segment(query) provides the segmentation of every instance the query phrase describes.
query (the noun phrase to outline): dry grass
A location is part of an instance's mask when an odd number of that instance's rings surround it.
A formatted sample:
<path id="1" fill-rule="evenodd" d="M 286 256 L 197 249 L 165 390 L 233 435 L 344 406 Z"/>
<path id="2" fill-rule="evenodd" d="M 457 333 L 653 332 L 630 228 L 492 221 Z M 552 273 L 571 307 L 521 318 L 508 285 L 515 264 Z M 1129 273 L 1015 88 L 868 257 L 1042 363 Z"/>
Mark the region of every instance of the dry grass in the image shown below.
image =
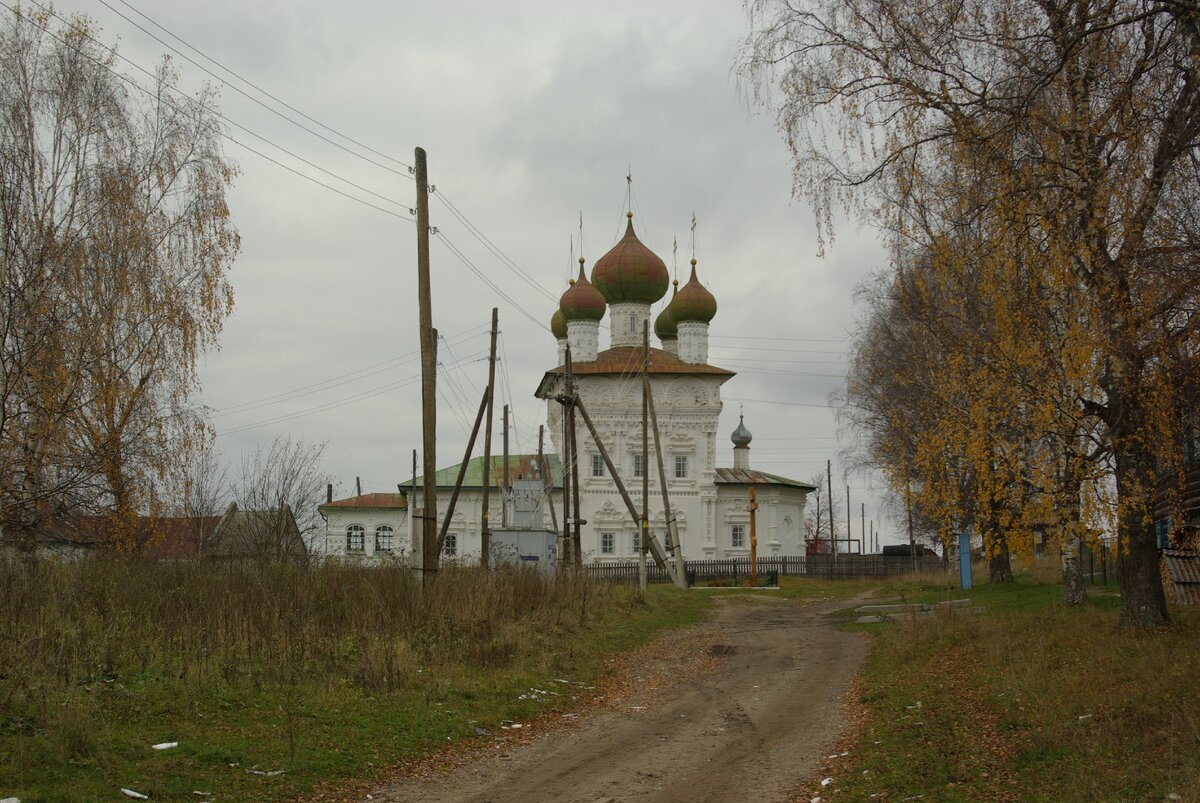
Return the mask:
<path id="1" fill-rule="evenodd" d="M 1176 624 L 1160 633 L 1137 633 L 1118 629 L 1119 599 L 1099 594 L 1083 608 L 1070 609 L 1061 603 L 1061 586 L 1026 576 L 1016 586 L 983 586 L 951 596 L 967 596 L 989 608 L 987 616 L 943 618 L 873 628 L 876 646 L 864 678 L 862 700 L 869 715 L 847 765 L 837 768 L 835 791 L 821 790 L 825 799 L 903 799 L 922 794 L 924 800 L 1161 800 L 1174 793 L 1184 800 L 1200 800 L 1200 694 L 1195 683 L 1200 662 L 1200 620 L 1195 611 L 1175 610 Z M 941 598 L 942 590 L 910 589 L 910 599 Z"/>
<path id="2" fill-rule="evenodd" d="M 661 589 L 640 600 L 635 591 L 568 572 L 555 581 L 532 571 L 445 570 L 419 595 L 409 569 L 238 563 L 144 563 L 103 559 L 75 562 L 29 562 L 0 556 L 0 797 L 59 800 L 107 798 L 121 785 L 155 793 L 156 800 L 190 795 L 190 789 L 219 788 L 226 799 L 268 799 L 293 796 L 320 778 L 367 774 L 449 740 L 472 735 L 476 724 L 534 715 L 547 701 L 521 698 L 521 692 L 553 676 L 594 677 L 607 653 L 640 642 L 657 627 L 696 620 L 706 601 Z M 245 773 L 256 766 L 288 771 L 265 779 Z M 149 744 L 179 739 L 179 749 L 157 754 Z"/>

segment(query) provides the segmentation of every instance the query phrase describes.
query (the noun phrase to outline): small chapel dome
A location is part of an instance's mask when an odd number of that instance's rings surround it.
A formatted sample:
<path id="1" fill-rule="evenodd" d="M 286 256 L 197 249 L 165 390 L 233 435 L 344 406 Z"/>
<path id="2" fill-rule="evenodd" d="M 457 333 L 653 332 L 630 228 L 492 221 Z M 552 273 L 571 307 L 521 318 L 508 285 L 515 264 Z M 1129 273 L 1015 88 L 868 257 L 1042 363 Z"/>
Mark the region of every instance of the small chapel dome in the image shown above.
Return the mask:
<path id="1" fill-rule="evenodd" d="M 717 303 L 715 298 L 699 281 L 696 274 L 696 259 L 691 259 L 691 274 L 688 282 L 675 296 L 670 306 L 675 323 L 688 322 L 710 322 L 717 312 Z"/>
<path id="2" fill-rule="evenodd" d="M 602 319 L 606 310 L 605 298 L 587 279 L 583 268 L 584 261 L 581 256 L 580 263 L 579 276 L 562 296 L 560 300 L 560 310 L 567 321 L 598 321 Z"/>
<path id="3" fill-rule="evenodd" d="M 655 319 L 654 328 L 657 336 L 662 341 L 677 340 L 677 326 L 673 315 L 671 303 L 669 303 L 660 313 Z M 676 279 L 676 294 L 678 283 Z M 675 300 L 673 295 L 672 303 Z"/>
<path id="4" fill-rule="evenodd" d="M 731 440 L 735 447 L 748 447 L 752 440 L 752 435 L 749 430 L 745 427 L 743 417 L 739 414 L 739 425 L 734 431 L 731 436 Z"/>
<path id="5" fill-rule="evenodd" d="M 550 321 L 550 328 L 556 340 L 562 340 L 567 338 L 567 320 L 561 309 L 556 309 Z"/>
<path id="6" fill-rule="evenodd" d="M 629 212 L 626 233 L 618 243 L 595 263 L 592 274 L 594 285 L 609 303 L 632 302 L 651 304 L 663 298 L 669 284 L 669 274 L 664 262 L 637 238 L 632 225 L 632 212 Z"/>

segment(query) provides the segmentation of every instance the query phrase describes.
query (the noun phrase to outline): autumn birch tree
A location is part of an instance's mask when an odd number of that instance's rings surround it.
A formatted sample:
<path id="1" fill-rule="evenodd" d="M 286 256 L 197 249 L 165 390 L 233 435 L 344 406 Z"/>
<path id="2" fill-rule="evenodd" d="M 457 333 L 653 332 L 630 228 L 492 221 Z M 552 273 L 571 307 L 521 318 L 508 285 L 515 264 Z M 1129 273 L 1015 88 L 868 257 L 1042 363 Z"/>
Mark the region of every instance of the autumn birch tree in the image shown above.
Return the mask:
<path id="1" fill-rule="evenodd" d="M 1195 2 L 978 0 L 913 4 L 889 0 L 814 0 L 803 5 L 765 0 L 749 4 L 753 29 L 741 60 L 744 76 L 774 105 L 795 157 L 795 188 L 815 202 L 826 237 L 835 211 L 844 204 L 867 211 L 901 242 L 913 236 L 911 199 L 945 181 L 947 158 L 970 166 L 987 195 L 985 240 L 1018 255 L 1026 284 L 1071 298 L 1074 310 L 1063 351 L 1071 356 L 1070 386 L 1092 390 L 1076 396 L 1078 417 L 1099 421 L 1098 437 L 1110 458 L 1117 491 L 1117 533 L 1121 547 L 1122 623 L 1148 629 L 1168 621 L 1156 551 L 1153 505 L 1159 453 L 1176 448 L 1164 425 L 1178 402 L 1170 368 L 1179 355 L 1196 353 L 1200 242 L 1196 216 L 1200 112 L 1200 15 Z M 991 289 L 1003 289 L 1004 272 L 996 271 Z"/>
<path id="2" fill-rule="evenodd" d="M 115 73 L 113 52 L 97 43 L 91 23 L 82 17 L 57 27 L 49 14 L 18 11 L 5 16 L 0 41 L 4 81 L 0 86 L 0 226 L 3 266 L 2 417 L 0 421 L 0 522 L 7 536 L 26 541 L 42 522 L 85 503 L 110 515 L 116 541 L 129 542 L 136 516 L 153 505 L 154 491 L 204 428 L 190 407 L 198 357 L 213 344 L 233 304 L 228 272 L 239 246 L 224 196 L 235 169 L 223 155 L 211 91 L 189 98 L 175 89 L 176 76 L 165 61 L 145 90 Z"/>

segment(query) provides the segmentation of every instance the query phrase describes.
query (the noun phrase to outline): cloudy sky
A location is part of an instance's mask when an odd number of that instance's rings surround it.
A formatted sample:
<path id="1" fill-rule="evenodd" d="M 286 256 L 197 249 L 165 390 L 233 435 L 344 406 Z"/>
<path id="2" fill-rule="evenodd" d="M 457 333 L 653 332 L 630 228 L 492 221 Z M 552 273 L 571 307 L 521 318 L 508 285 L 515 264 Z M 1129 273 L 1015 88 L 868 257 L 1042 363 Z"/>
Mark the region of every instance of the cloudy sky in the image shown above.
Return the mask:
<path id="1" fill-rule="evenodd" d="M 624 222 L 627 172 L 632 171 L 635 223 L 641 238 L 671 266 L 674 237 L 682 273 L 692 253 L 690 223 L 694 212 L 700 275 L 720 304 L 711 329 L 710 362 L 739 372 L 725 387 L 720 432 L 732 432 L 741 403 L 753 434 L 751 466 L 806 480 L 834 459 L 834 484 L 843 483 L 836 418 L 827 397 L 843 380 L 848 335 L 855 327 L 854 289 L 886 260 L 872 232 L 845 220 L 823 259 L 818 257 L 811 209 L 791 196 L 789 154 L 768 112 L 751 108 L 731 69 L 748 26 L 740 1 L 459 3 L 262 1 L 64 0 L 58 12 L 87 14 L 127 59 L 149 69 L 168 49 L 147 31 L 228 81 L 220 90 L 223 114 L 273 145 L 233 128 L 234 137 L 300 172 L 401 216 L 397 218 L 343 197 L 230 142 L 226 151 L 242 169 L 229 201 L 244 246 L 232 274 L 237 306 L 202 370 L 204 404 L 211 409 L 220 449 L 229 463 L 280 434 L 326 443 L 325 466 L 346 495 L 359 475 L 365 492 L 390 490 L 410 473 L 411 450 L 421 443 L 414 225 L 407 218 L 416 191 L 407 171 L 416 145 L 427 149 L 434 195 L 431 201 L 434 324 L 443 336 L 438 464 L 457 464 L 486 375 L 486 331 L 492 305 L 499 307 L 502 353 L 500 390 L 515 413 L 515 450 L 533 451 L 545 408 L 532 396 L 539 378 L 556 360 L 547 324 L 565 284 L 581 214 L 587 267 L 615 243 Z M 878 522 L 878 495 L 866 478 L 851 476 L 855 528 L 861 502 Z M 309 122 L 209 63 L 179 39 L 313 119 Z M 214 79 L 174 54 L 185 90 Z M 504 255 L 498 257 L 447 209 L 447 200 Z M 332 178 L 277 150 L 277 144 L 365 190 Z M 504 299 L 453 254 L 453 246 L 505 294 Z M 268 109 L 274 109 L 370 161 L 333 146 Z M 732 464 L 731 446 L 723 433 L 718 440 L 719 464 Z M 330 128 L 372 148 L 375 154 L 332 133 Z M 128 62 L 118 69 L 144 80 Z M 884 524 L 885 543 L 897 528 Z"/>

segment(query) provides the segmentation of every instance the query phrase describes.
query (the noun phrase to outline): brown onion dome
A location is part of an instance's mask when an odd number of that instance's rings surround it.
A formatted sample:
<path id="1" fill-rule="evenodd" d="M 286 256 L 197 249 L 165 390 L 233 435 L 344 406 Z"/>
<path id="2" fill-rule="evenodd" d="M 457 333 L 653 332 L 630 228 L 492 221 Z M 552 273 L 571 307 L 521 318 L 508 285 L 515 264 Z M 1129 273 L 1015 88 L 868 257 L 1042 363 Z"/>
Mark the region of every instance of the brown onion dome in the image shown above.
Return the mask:
<path id="1" fill-rule="evenodd" d="M 627 232 L 618 243 L 595 263 L 592 274 L 593 283 L 609 303 L 632 302 L 652 304 L 664 297 L 669 283 L 669 275 L 664 262 L 637 238 L 632 225 L 632 213 L 628 212 Z"/>
<path id="2" fill-rule="evenodd" d="M 674 294 L 672 301 L 665 307 L 655 319 L 654 330 L 660 341 L 677 340 L 677 326 L 672 311 L 671 303 L 674 303 Z M 676 279 L 675 284 L 675 292 L 678 293 L 678 282 Z"/>
<path id="3" fill-rule="evenodd" d="M 567 321 L 581 321 L 585 320 L 598 321 L 602 319 L 606 310 L 605 298 L 588 280 L 584 271 L 584 260 L 581 256 L 580 261 L 579 276 L 562 296 L 560 300 L 560 310 Z"/>
<path id="4" fill-rule="evenodd" d="M 556 340 L 561 340 L 566 339 L 568 335 L 567 328 L 567 320 L 561 309 L 556 309 L 550 321 L 550 329 Z"/>
<path id="5" fill-rule="evenodd" d="M 670 306 L 674 320 L 677 325 L 683 322 L 710 322 L 717 312 L 717 304 L 715 298 L 699 281 L 696 275 L 696 259 L 691 260 L 692 269 L 689 281 L 675 296 Z"/>

